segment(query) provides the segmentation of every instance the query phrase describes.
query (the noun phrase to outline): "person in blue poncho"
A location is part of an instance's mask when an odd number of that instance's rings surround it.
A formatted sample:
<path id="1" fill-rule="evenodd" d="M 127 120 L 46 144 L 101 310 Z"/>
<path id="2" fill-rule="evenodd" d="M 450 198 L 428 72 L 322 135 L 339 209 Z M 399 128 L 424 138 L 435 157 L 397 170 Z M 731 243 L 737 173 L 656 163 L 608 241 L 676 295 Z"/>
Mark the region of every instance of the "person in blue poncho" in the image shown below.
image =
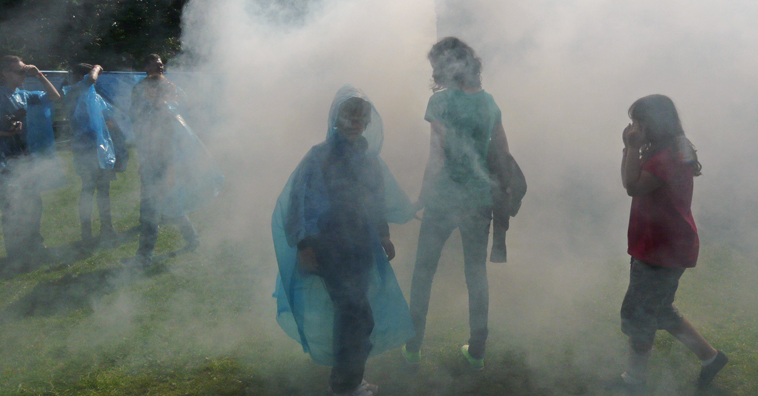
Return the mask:
<path id="1" fill-rule="evenodd" d="M 55 88 L 36 66 L 24 64 L 18 56 L 6 55 L 0 59 L 0 210 L 2 214 L 2 225 L 6 250 L 9 259 L 22 265 L 27 265 L 46 256 L 44 241 L 40 233 L 40 224 L 42 213 L 42 199 L 34 178 L 30 177 L 31 161 L 27 144 L 27 111 L 29 106 L 58 100 L 62 97 Z M 36 77 L 44 87 L 45 91 L 28 91 L 21 89 L 26 76 Z"/>
<path id="2" fill-rule="evenodd" d="M 165 221 L 176 224 L 186 243 L 185 250 L 193 252 L 200 244 L 197 232 L 184 211 L 168 214 L 164 207 L 170 189 L 178 183 L 179 166 L 175 154 L 175 143 L 176 139 L 175 126 L 177 119 L 174 108 L 184 100 L 184 93 L 164 77 L 164 65 L 159 55 L 151 54 L 145 58 L 145 68 L 147 77 L 133 87 L 130 113 L 134 127 L 135 141 L 139 155 L 141 188 L 140 215 L 141 229 L 138 249 L 136 258 L 141 266 L 150 266 L 158 235 L 158 227 L 162 216 Z"/>
<path id="3" fill-rule="evenodd" d="M 381 118 L 363 92 L 346 85 L 337 94 L 332 104 L 326 141 L 312 148 L 292 175 L 280 197 L 272 221 L 273 234 L 279 267 L 276 296 L 278 300 L 277 320 L 288 334 L 299 341 L 316 362 L 333 366 L 329 384 L 335 394 L 372 396 L 379 388 L 363 380 L 366 360 L 369 356 L 402 345 L 403 340 L 413 334 L 408 309 L 388 262 L 395 256 L 394 246 L 390 239 L 388 221 L 403 223 L 413 217 L 410 203 L 379 156 L 383 136 Z"/>
<path id="4" fill-rule="evenodd" d="M 65 95 L 64 106 L 71 126 L 72 134 L 71 150 L 73 154 L 74 169 L 81 178 L 82 188 L 79 199 L 79 214 L 81 225 L 82 242 L 84 246 L 92 246 L 95 242 L 92 231 L 92 210 L 93 196 L 97 190 L 97 205 L 100 218 L 100 231 L 99 238 L 101 242 L 114 239 L 116 235 L 112 222 L 110 203 L 110 182 L 116 178 L 113 169 L 115 162 L 113 146 L 104 114 L 108 106 L 94 90 L 94 85 L 103 69 L 98 65 L 81 64 L 73 65 L 72 73 L 74 85 L 63 88 Z"/>

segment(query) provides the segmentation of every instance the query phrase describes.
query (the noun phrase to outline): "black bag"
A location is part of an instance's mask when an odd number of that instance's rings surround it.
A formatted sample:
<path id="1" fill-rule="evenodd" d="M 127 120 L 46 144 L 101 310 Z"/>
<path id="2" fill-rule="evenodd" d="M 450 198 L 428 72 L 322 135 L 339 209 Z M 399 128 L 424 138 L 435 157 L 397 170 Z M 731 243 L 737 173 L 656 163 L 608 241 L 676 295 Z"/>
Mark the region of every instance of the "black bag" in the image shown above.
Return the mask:
<path id="1" fill-rule="evenodd" d="M 493 185 L 492 189 L 493 211 L 493 242 L 490 261 L 496 263 L 502 263 L 507 261 L 507 253 L 505 240 L 506 232 L 509 228 L 509 218 L 516 216 L 521 206 L 521 202 L 527 191 L 527 185 L 524 174 L 511 154 L 507 152 L 503 153 L 490 152 L 488 156 L 488 165 Z"/>

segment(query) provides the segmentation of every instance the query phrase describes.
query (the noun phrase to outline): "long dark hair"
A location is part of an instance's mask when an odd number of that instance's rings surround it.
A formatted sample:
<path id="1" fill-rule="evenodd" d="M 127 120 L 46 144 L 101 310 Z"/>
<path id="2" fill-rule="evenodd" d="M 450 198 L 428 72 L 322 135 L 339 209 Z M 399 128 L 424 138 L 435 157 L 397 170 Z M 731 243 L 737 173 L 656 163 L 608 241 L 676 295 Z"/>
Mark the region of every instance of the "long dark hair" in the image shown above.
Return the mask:
<path id="1" fill-rule="evenodd" d="M 447 37 L 434 44 L 427 56 L 433 68 L 433 81 L 432 90 L 435 92 L 447 88 L 454 88 L 458 89 L 469 88 L 477 88 L 481 87 L 481 72 L 482 64 L 481 60 L 470 46 L 456 37 Z"/>
<path id="2" fill-rule="evenodd" d="M 671 148 L 678 156 L 680 160 L 691 165 L 695 176 L 699 176 L 703 165 L 699 163 L 694 145 L 686 137 L 676 108 L 672 100 L 665 95 L 653 94 L 639 99 L 632 104 L 628 111 L 629 118 L 639 122 L 645 130 L 646 142 L 642 148 L 642 156 L 645 160 L 663 148 Z"/>

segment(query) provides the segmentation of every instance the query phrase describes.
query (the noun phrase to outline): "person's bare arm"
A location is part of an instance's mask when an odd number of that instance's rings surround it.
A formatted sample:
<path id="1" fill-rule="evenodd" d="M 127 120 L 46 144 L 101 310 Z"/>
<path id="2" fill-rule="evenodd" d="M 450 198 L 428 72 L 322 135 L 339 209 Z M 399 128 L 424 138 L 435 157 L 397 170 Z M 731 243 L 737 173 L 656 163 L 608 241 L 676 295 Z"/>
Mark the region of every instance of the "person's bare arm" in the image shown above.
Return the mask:
<path id="1" fill-rule="evenodd" d="M 32 65 L 25 65 L 24 70 L 28 76 L 33 76 L 37 77 L 40 82 L 43 86 L 44 90 L 47 92 L 49 100 L 54 102 L 60 100 L 61 96 L 53 85 L 39 70 L 36 66 Z"/>
<path id="2" fill-rule="evenodd" d="M 382 246 L 389 261 L 391 261 L 395 256 L 395 248 L 389 237 L 386 237 L 381 239 L 381 246 Z"/>
<path id="3" fill-rule="evenodd" d="M 642 160 L 640 154 L 640 148 L 643 142 L 642 135 L 638 128 L 628 124 L 623 133 L 623 139 L 625 144 L 624 155 L 622 159 L 622 183 L 629 196 L 640 196 L 649 194 L 660 187 L 664 184 L 663 180 L 652 174 L 646 171 L 642 170 Z"/>
<path id="4" fill-rule="evenodd" d="M 11 137 L 17 135 L 21 130 L 23 125 L 21 121 L 17 121 L 11 126 L 10 130 L 0 130 L 0 137 Z"/>
<path id="5" fill-rule="evenodd" d="M 100 65 L 94 65 L 92 69 L 88 74 L 89 78 L 86 80 L 88 85 L 94 85 L 96 82 L 103 69 Z"/>

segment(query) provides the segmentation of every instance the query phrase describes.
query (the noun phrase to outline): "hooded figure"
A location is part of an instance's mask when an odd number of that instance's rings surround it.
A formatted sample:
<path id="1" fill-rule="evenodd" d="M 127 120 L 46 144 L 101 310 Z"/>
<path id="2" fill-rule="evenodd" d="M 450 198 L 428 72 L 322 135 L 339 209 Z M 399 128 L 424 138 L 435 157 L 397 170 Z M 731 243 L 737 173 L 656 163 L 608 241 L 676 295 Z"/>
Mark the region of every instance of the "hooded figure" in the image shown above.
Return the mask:
<path id="1" fill-rule="evenodd" d="M 337 393 L 349 392 L 361 383 L 365 362 L 368 357 L 402 345 L 414 333 L 407 305 L 388 260 L 394 256 L 394 248 L 384 244 L 390 240 L 387 222 L 404 223 L 414 217 L 410 201 L 379 156 L 383 139 L 383 126 L 379 114 L 362 91 L 347 85 L 337 92 L 331 107 L 326 140 L 309 151 L 292 174 L 278 199 L 272 220 L 272 230 L 279 270 L 274 296 L 277 300 L 277 321 L 288 335 L 298 341 L 317 363 L 334 366 L 331 379 L 332 390 Z M 338 130 L 345 107 L 365 105 L 364 130 L 350 137 Z M 306 268 L 302 254 L 307 249 L 315 254 L 316 267 Z"/>

